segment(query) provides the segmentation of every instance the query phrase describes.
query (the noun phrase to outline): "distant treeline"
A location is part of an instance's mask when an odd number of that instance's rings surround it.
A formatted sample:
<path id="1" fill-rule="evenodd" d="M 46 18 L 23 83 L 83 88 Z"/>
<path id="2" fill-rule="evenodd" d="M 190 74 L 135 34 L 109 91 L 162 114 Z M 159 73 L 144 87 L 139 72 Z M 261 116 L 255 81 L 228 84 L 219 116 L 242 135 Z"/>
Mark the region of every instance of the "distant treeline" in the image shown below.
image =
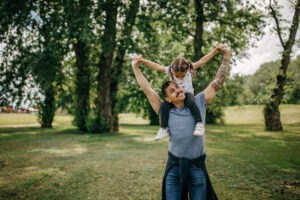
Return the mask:
<path id="1" fill-rule="evenodd" d="M 239 104 L 263 104 L 270 98 L 271 90 L 276 82 L 276 76 L 278 72 L 278 69 L 280 65 L 280 60 L 276 61 L 270 62 L 264 64 L 252 75 L 241 77 L 233 77 L 239 81 L 230 80 L 230 84 L 238 83 L 238 82 L 242 83 L 242 89 L 243 87 L 242 93 L 237 94 L 236 102 L 232 101 L 230 105 Z M 300 104 L 300 56 L 299 56 L 290 63 L 287 73 L 287 81 L 285 87 L 284 94 L 283 103 L 290 104 Z"/>

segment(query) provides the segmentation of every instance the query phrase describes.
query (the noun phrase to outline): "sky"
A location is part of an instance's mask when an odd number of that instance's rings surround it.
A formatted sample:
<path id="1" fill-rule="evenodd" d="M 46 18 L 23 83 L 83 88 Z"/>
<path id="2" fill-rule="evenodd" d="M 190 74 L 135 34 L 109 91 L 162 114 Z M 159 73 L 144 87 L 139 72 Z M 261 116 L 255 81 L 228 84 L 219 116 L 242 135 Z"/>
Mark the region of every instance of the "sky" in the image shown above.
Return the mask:
<path id="1" fill-rule="evenodd" d="M 236 64 L 232 65 L 231 74 L 250 75 L 254 74 L 256 70 L 258 70 L 260 66 L 264 63 L 281 59 L 281 53 L 283 49 L 280 43 L 278 36 L 270 31 L 271 26 L 267 26 L 264 30 L 266 34 L 256 43 L 256 47 L 250 47 L 247 52 L 250 55 L 249 58 L 244 58 L 237 60 Z M 284 6 L 282 10 L 283 16 L 288 19 L 292 19 L 293 12 L 290 11 L 287 6 Z M 291 57 L 294 58 L 298 55 L 300 55 L 300 48 L 294 44 L 293 52 Z M 280 0 L 279 2 L 283 5 L 287 5 L 287 0 Z M 300 31 L 298 29 L 296 38 L 300 39 Z M 274 19 L 270 19 L 272 23 L 273 24 Z"/>
<path id="2" fill-rule="evenodd" d="M 269 33 L 266 34 L 262 39 L 257 42 L 257 47 L 252 47 L 247 51 L 250 55 L 249 58 L 245 58 L 237 60 L 236 64 L 232 66 L 231 70 L 231 74 L 249 75 L 254 74 L 256 70 L 258 70 L 260 66 L 264 63 L 281 59 L 281 53 L 283 49 L 281 45 L 277 35 L 268 31 Z M 300 48 L 296 47 L 296 45 L 294 45 L 292 56 L 292 60 L 294 58 L 298 55 L 300 55 Z M 300 34 L 298 32 L 297 37 L 298 39 L 300 38 Z"/>

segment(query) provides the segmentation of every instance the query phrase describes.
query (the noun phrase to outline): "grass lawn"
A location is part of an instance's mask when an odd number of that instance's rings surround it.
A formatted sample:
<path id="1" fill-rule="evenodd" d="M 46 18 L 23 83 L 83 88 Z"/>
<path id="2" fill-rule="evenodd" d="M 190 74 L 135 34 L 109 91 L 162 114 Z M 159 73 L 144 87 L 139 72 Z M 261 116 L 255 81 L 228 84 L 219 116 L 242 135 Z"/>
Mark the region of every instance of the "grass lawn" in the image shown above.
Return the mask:
<path id="1" fill-rule="evenodd" d="M 167 139 L 158 142 L 153 139 L 158 128 L 157 126 L 148 126 L 147 121 L 130 114 L 124 114 L 120 115 L 121 128 L 119 133 L 109 134 L 91 134 L 81 133 L 71 125 L 72 116 L 60 115 L 56 117 L 53 129 L 40 129 L 36 123 L 35 115 L 15 114 L 0 114 L 0 199 L 99 199 L 103 200 L 110 199 L 155 200 L 160 199 L 162 178 L 165 167 L 168 143 Z M 300 199 L 300 106 L 290 105 L 285 105 L 281 107 L 284 132 L 264 132 L 262 112 L 262 106 L 228 107 L 225 112 L 225 125 L 207 125 L 206 134 L 207 167 L 213 184 L 220 200 L 243 199 Z"/>

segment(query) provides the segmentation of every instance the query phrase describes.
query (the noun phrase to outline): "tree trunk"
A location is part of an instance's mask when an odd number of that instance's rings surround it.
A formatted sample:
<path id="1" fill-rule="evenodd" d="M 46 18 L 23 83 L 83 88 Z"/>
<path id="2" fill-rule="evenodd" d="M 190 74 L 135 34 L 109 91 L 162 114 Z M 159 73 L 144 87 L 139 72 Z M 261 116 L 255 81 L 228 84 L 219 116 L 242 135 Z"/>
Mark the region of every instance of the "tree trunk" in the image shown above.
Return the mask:
<path id="1" fill-rule="evenodd" d="M 117 104 L 118 100 L 117 98 L 117 94 L 119 82 L 120 79 L 123 79 L 122 71 L 122 67 L 124 64 L 124 58 L 126 51 L 128 48 L 130 43 L 132 30 L 135 21 L 139 6 L 139 0 L 133 0 L 130 5 L 127 12 L 126 17 L 120 39 L 119 45 L 117 50 L 117 54 L 115 60 L 112 72 L 111 86 L 112 106 L 112 112 L 114 121 L 113 128 L 114 131 L 119 131 L 119 124 Z"/>
<path id="2" fill-rule="evenodd" d="M 194 59 L 195 61 L 200 59 L 203 55 L 202 49 L 203 45 L 203 41 L 204 25 L 204 20 L 203 5 L 203 1 L 196 0 L 194 1 L 195 5 L 196 19 L 196 27 L 194 41 Z"/>
<path id="3" fill-rule="evenodd" d="M 283 129 L 280 117 L 279 104 L 274 103 L 276 102 L 272 102 L 270 103 L 265 105 L 264 111 L 265 123 L 266 130 L 275 131 L 279 131 Z"/>
<path id="4" fill-rule="evenodd" d="M 52 128 L 52 123 L 54 118 L 56 106 L 55 108 L 55 94 L 54 87 L 52 85 L 43 91 L 45 91 L 45 98 L 43 102 L 41 103 L 40 108 L 39 115 L 39 119 L 41 126 L 41 128 Z"/>
<path id="5" fill-rule="evenodd" d="M 201 59 L 199 58 L 203 57 L 203 53 L 202 49 L 204 44 L 203 38 L 204 30 L 204 23 L 205 19 L 203 7 L 204 2 L 202 1 L 196 0 L 194 1 L 195 5 L 196 23 L 196 27 L 194 41 L 194 59 L 195 61 Z M 212 110 L 207 110 L 207 118 L 206 122 L 209 123 L 216 123 L 216 119 L 214 114 L 213 114 Z"/>
<path id="6" fill-rule="evenodd" d="M 91 8 L 91 4 L 92 4 L 90 0 L 80 0 L 76 2 L 69 0 L 64 2 L 64 14 L 66 19 L 69 37 L 72 41 L 73 46 L 73 50 L 75 54 L 75 103 L 74 101 L 75 107 L 74 120 L 77 127 L 82 131 L 88 131 L 87 122 L 89 115 L 90 107 L 89 103 L 90 81 L 90 76 L 89 55 L 90 51 L 89 46 L 89 39 L 91 36 L 89 27 L 91 22 L 90 17 Z"/>
<path id="7" fill-rule="evenodd" d="M 97 117 L 96 121 L 99 125 L 99 130 L 94 130 L 97 132 L 111 132 L 113 127 L 112 112 L 111 84 L 111 68 L 113 59 L 113 55 L 116 45 L 116 34 L 117 12 L 118 4 L 114 1 L 107 1 L 103 7 L 106 14 L 105 23 L 105 29 L 101 41 L 102 52 L 101 52 L 98 65 L 99 71 L 97 79 L 98 83 L 97 92 Z"/>
<path id="8" fill-rule="evenodd" d="M 56 108 L 55 96 L 56 94 L 56 84 L 59 73 L 60 75 L 62 56 L 60 55 L 62 46 L 56 42 L 60 39 L 61 35 L 55 34 L 50 31 L 54 28 L 60 27 L 59 23 L 54 23 L 54 19 L 56 19 L 53 14 L 48 20 L 50 11 L 58 5 L 53 3 L 52 5 L 48 2 L 41 2 L 40 7 L 40 15 L 41 19 L 44 23 L 42 25 L 39 29 L 40 36 L 39 40 L 41 47 L 41 55 L 38 62 L 37 67 L 36 75 L 40 84 L 42 90 L 44 94 L 45 98 L 43 102 L 40 102 L 39 119 L 42 128 L 52 128 L 52 124 L 54 119 Z M 58 48 L 56 49 L 52 47 Z"/>
<path id="9" fill-rule="evenodd" d="M 87 118 L 88 120 L 89 108 L 89 102 L 90 80 L 90 72 L 88 62 L 88 48 L 87 48 L 85 43 L 80 40 L 80 38 L 77 38 L 77 42 L 74 46 L 75 53 L 76 59 L 76 79 L 75 83 L 76 87 L 75 94 L 76 98 L 75 103 L 75 122 L 78 128 L 82 131 L 87 131 L 86 120 Z"/>
<path id="10" fill-rule="evenodd" d="M 295 10 L 288 40 L 283 46 L 284 51 L 283 52 L 282 57 L 281 64 L 277 78 L 276 86 L 273 90 L 270 101 L 265 105 L 264 112 L 266 130 L 273 131 L 279 131 L 283 129 L 280 117 L 279 104 L 280 106 L 283 96 L 284 92 L 284 88 L 286 81 L 286 71 L 287 71 L 290 60 L 290 56 L 292 48 L 294 44 L 296 35 L 299 25 L 300 4 L 300 0 L 298 0 Z M 281 40 L 281 34 L 282 33 L 278 32 L 280 38 Z M 276 16 L 272 15 L 275 19 L 276 21 Z"/>

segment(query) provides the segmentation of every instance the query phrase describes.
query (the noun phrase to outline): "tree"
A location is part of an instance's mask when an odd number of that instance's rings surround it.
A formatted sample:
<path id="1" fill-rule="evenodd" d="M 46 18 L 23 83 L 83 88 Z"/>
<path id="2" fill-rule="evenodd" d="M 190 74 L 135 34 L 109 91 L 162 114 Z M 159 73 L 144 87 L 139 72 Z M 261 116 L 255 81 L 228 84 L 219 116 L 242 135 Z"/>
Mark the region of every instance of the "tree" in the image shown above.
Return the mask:
<path id="1" fill-rule="evenodd" d="M 145 2 L 140 5 L 140 11 L 137 17 L 135 26 L 133 27 L 133 31 L 131 39 L 133 41 L 131 45 L 128 49 L 128 53 L 135 53 L 143 55 L 147 59 L 151 60 L 164 65 L 169 65 L 172 61 L 180 52 L 184 52 L 185 46 L 173 39 L 176 37 L 181 37 L 180 33 L 176 34 L 166 25 L 169 21 L 163 19 L 161 13 L 161 5 L 162 1 L 152 1 L 148 2 Z M 125 111 L 139 113 L 144 117 L 149 119 L 151 125 L 159 125 L 159 120 L 158 116 L 153 110 L 143 92 L 137 88 L 136 80 L 133 76 L 132 69 L 127 67 L 122 71 L 125 72 L 126 78 L 120 80 L 121 84 L 119 95 L 120 108 L 118 109 Z M 143 65 L 141 65 L 146 75 L 148 80 L 151 80 L 152 87 L 156 89 L 156 91 L 160 91 L 160 87 L 167 78 L 164 74 L 155 72 L 155 71 Z M 126 66 L 130 66 L 129 58 L 127 59 Z"/>
<path id="2" fill-rule="evenodd" d="M 15 2 L 9 3 L 5 1 L 1 5 L 6 9 L 16 11 L 15 16 L 14 13 L 8 25 L 4 23 L 4 28 L 7 27 L 6 35 L 9 39 L 6 43 L 6 47 L 9 51 L 5 55 L 4 60 L 9 61 L 4 63 L 4 75 L 2 80 L 5 80 L 6 84 L 10 85 L 17 81 L 17 87 L 14 88 L 20 99 L 26 99 L 23 88 L 30 93 L 34 90 L 38 90 L 42 97 L 37 99 L 39 106 L 39 120 L 42 128 L 51 128 L 55 112 L 55 101 L 56 87 L 59 82 L 58 78 L 61 71 L 61 62 L 63 58 L 63 44 L 61 36 L 64 29 L 62 27 L 63 21 L 60 14 L 61 8 L 61 2 L 30 1 L 22 2 L 15 7 Z M 14 102 L 14 95 L 10 101 Z M 13 37 L 17 40 L 12 40 Z"/>
<path id="3" fill-rule="evenodd" d="M 245 51 L 252 42 L 260 37 L 262 33 L 262 14 L 257 7 L 247 2 L 231 1 L 195 1 L 187 0 L 181 1 L 177 0 L 173 1 L 161 0 L 163 1 L 152 1 L 148 3 L 148 7 L 143 9 L 143 15 L 139 15 L 138 20 L 144 24 L 137 24 L 139 33 L 138 36 L 144 39 L 137 49 L 137 53 L 141 53 L 144 57 L 167 66 L 169 65 L 176 56 L 183 53 L 186 58 L 194 62 L 198 60 L 207 52 L 211 51 L 217 44 L 225 41 L 231 48 L 237 56 L 241 56 L 245 55 Z M 217 56 L 202 69 L 199 70 L 196 80 L 194 84 L 195 91 L 202 91 L 213 79 L 219 66 L 215 63 L 220 63 L 221 57 Z M 215 122 L 217 117 L 221 116 L 222 110 L 218 105 L 214 105 L 209 108 L 208 114 L 213 116 L 206 118 L 211 120 L 210 122 Z M 147 72 L 148 77 L 154 78 L 153 84 L 159 82 L 156 74 L 152 71 Z"/>
<path id="4" fill-rule="evenodd" d="M 117 42 L 117 46 L 116 55 L 112 70 L 111 86 L 110 89 L 112 97 L 113 130 L 118 132 L 119 128 L 119 123 L 118 117 L 119 111 L 117 106 L 118 98 L 117 92 L 119 89 L 119 84 L 125 77 L 122 69 L 124 68 L 125 60 L 125 55 L 126 51 L 132 43 L 131 36 L 132 31 L 135 23 L 136 16 L 138 12 L 139 6 L 139 0 L 132 0 L 128 8 L 125 12 L 125 21 L 124 21 L 122 30 L 119 38 L 119 42 Z"/>
<path id="5" fill-rule="evenodd" d="M 139 0 L 134 0 L 129 4 L 125 1 L 98 1 L 98 8 L 96 11 L 96 21 L 101 25 L 100 40 L 99 44 L 100 50 L 98 57 L 97 70 L 98 70 L 96 79 L 97 83 L 97 97 L 95 100 L 95 108 L 89 119 L 89 131 L 94 132 L 112 132 L 112 130 L 118 131 L 118 110 L 117 101 L 119 84 L 123 77 L 123 66 L 125 66 L 125 54 L 131 43 L 131 34 L 139 7 Z"/>
<path id="6" fill-rule="evenodd" d="M 89 117 L 90 105 L 90 88 L 91 68 L 89 60 L 91 51 L 90 47 L 92 35 L 91 13 L 92 7 L 92 2 L 88 0 L 81 0 L 77 1 L 69 0 L 64 2 L 64 6 L 65 20 L 67 22 L 68 38 L 69 41 L 72 45 L 72 50 L 75 54 L 75 99 L 74 104 L 75 117 L 74 121 L 77 127 L 82 131 L 88 131 L 87 122 Z"/>
<path id="7" fill-rule="evenodd" d="M 290 60 L 290 55 L 292 51 L 292 48 L 294 44 L 297 31 L 299 26 L 300 4 L 300 0 L 297 0 L 295 4 L 295 8 L 293 17 L 291 25 L 289 31 L 289 36 L 286 42 L 284 42 L 283 35 L 284 34 L 279 23 L 280 23 L 278 12 L 277 1 L 274 5 L 271 0 L 269 4 L 271 15 L 275 21 L 276 25 L 276 32 L 279 38 L 281 45 L 283 48 L 282 58 L 281 61 L 281 65 L 279 69 L 279 72 L 276 78 L 276 86 L 273 90 L 269 102 L 265 104 L 264 111 L 265 124 L 266 130 L 273 131 L 278 131 L 283 129 L 280 117 L 279 104 L 280 106 L 284 93 L 284 87 L 286 83 L 286 75 Z"/>
<path id="8" fill-rule="evenodd" d="M 62 10 L 62 5 L 60 1 L 52 2 L 40 1 L 37 8 L 37 14 L 39 18 L 37 22 L 38 32 L 38 46 L 39 52 L 31 54 L 32 60 L 32 71 L 37 83 L 39 83 L 43 96 L 42 101 L 39 102 L 40 109 L 39 112 L 39 119 L 42 128 L 51 128 L 52 124 L 55 114 L 56 108 L 55 99 L 57 88 L 60 83 L 60 79 L 62 71 L 62 62 L 64 58 L 65 45 L 62 39 L 64 34 L 63 23 L 63 19 L 60 13 Z"/>
<path id="9" fill-rule="evenodd" d="M 92 131 L 95 132 L 111 132 L 112 128 L 112 108 L 111 89 L 110 91 L 111 83 L 111 69 L 113 61 L 113 57 L 116 45 L 117 21 L 118 8 L 120 1 L 107 1 L 103 3 L 103 12 L 105 13 L 104 26 L 104 32 L 101 37 L 101 52 L 99 56 L 98 70 L 97 81 L 97 91 L 96 114 L 95 125 Z"/>
<path id="10" fill-rule="evenodd" d="M 26 87 L 32 88 L 33 84 L 33 79 L 28 70 L 28 66 L 24 65 L 26 61 L 26 54 L 28 53 L 30 44 L 28 41 L 31 37 L 26 34 L 21 34 L 28 32 L 28 26 L 31 22 L 31 17 L 30 13 L 33 6 L 33 2 L 21 1 L 1 1 L 0 6 L 0 41 L 1 45 L 0 58 L 0 105 L 14 105 L 19 106 L 25 101 L 23 97 L 29 95 L 24 92 Z"/>
<path id="11" fill-rule="evenodd" d="M 203 56 L 203 50 L 209 46 L 214 46 L 222 41 L 226 42 L 236 55 L 242 54 L 250 43 L 250 39 L 258 38 L 261 34 L 261 25 L 263 24 L 262 17 L 262 13 L 252 4 L 248 2 L 226 1 L 202 1 L 194 0 L 195 11 L 195 15 L 194 19 L 195 27 L 193 36 L 194 40 L 194 60 L 197 60 Z M 198 78 L 202 81 L 197 83 L 196 88 L 200 89 L 204 89 L 210 82 L 213 79 L 218 66 L 217 64 L 211 65 L 212 62 L 207 64 L 208 72 L 200 72 Z M 218 95 L 217 99 L 211 107 L 209 107 L 207 115 L 207 123 L 215 123 L 218 117 L 222 117 L 222 110 L 217 102 L 221 95 Z M 210 27 L 212 30 L 205 30 L 205 27 Z"/>

